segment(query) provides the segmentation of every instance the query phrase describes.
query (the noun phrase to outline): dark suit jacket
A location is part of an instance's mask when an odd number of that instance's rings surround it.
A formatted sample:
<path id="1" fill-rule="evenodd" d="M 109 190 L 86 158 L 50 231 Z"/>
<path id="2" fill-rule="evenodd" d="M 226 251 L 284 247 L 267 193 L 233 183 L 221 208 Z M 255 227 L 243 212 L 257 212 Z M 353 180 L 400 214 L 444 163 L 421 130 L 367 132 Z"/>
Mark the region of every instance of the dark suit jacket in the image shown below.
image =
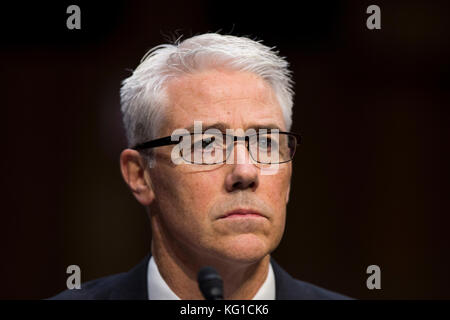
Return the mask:
<path id="1" fill-rule="evenodd" d="M 81 289 L 66 290 L 51 298 L 58 300 L 148 300 L 147 279 L 147 268 L 151 255 L 149 255 L 130 271 L 105 277 L 90 281 L 81 285 Z M 302 300 L 306 299 L 310 300 L 323 299 L 329 300 L 340 299 L 349 299 L 349 297 L 318 287 L 309 283 L 297 280 L 293 278 L 285 271 L 272 259 L 271 262 L 275 276 L 276 290 L 276 300 Z"/>

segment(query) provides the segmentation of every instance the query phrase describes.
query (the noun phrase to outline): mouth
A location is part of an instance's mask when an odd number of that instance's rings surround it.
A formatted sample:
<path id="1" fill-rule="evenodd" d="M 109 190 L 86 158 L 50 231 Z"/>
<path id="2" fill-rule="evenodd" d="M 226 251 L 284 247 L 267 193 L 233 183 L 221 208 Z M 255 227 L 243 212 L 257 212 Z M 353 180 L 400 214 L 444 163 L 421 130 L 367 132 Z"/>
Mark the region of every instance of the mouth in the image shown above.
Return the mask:
<path id="1" fill-rule="evenodd" d="M 266 218 L 263 214 L 256 210 L 250 209 L 236 209 L 226 213 L 220 217 L 218 218 L 221 219 L 228 219 L 257 218 Z"/>

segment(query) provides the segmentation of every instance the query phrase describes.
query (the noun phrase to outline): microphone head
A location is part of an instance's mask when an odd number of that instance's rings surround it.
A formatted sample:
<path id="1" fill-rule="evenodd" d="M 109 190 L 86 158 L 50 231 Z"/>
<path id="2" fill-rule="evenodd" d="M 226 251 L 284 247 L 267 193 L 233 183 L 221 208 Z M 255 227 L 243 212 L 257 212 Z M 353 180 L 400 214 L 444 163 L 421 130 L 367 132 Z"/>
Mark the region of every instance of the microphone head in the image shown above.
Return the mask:
<path id="1" fill-rule="evenodd" d="M 202 293 L 206 300 L 223 300 L 223 283 L 222 279 L 218 273 L 214 268 L 210 266 L 206 266 L 201 269 L 198 274 L 198 281 L 199 287 Z"/>

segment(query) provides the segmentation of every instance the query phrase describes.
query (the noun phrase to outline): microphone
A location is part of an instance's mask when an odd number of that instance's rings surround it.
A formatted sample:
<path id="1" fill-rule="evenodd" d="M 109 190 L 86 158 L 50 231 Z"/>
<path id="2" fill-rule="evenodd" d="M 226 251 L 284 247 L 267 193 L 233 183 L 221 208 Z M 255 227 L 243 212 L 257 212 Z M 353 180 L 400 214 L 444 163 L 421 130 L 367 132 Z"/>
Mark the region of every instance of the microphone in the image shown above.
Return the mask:
<path id="1" fill-rule="evenodd" d="M 206 300 L 223 300 L 223 282 L 221 277 L 213 267 L 207 266 L 199 270 L 198 276 L 198 281 L 199 287 L 202 293 Z"/>

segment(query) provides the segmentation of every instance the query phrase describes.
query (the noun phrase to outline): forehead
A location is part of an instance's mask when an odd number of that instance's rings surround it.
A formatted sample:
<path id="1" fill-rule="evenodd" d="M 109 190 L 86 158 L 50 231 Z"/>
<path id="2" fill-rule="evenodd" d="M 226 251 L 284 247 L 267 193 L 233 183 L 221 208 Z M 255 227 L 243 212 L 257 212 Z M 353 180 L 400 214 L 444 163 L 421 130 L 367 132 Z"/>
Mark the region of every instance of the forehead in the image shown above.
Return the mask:
<path id="1" fill-rule="evenodd" d="M 194 121 L 202 121 L 204 125 L 220 122 L 226 124 L 230 128 L 241 128 L 245 130 L 250 127 L 267 125 L 285 130 L 285 125 L 280 106 L 270 85 L 260 77 L 252 73 L 239 71 L 217 70 L 209 70 L 193 74 L 184 75 L 169 82 L 167 86 L 167 91 L 169 102 L 165 112 L 166 123 L 164 127 L 167 134 L 178 128 L 186 128 L 192 126 Z"/>

